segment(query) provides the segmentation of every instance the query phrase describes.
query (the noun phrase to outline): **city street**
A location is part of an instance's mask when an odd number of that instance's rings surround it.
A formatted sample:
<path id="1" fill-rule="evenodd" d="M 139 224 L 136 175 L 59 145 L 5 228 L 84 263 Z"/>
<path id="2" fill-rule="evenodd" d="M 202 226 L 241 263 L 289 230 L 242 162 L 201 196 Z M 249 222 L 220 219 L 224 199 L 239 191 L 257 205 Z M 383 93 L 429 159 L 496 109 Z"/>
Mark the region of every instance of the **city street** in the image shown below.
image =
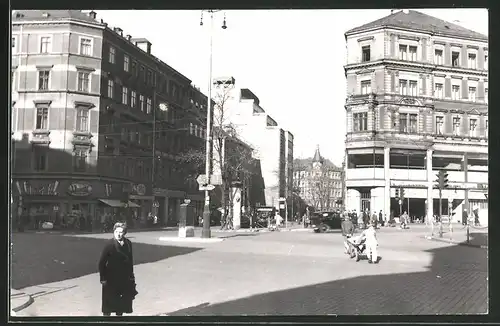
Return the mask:
<path id="1" fill-rule="evenodd" d="M 380 263 L 372 266 L 365 260 L 356 263 L 343 253 L 342 236 L 337 232 L 316 234 L 309 231 L 297 232 L 247 233 L 212 233 L 226 238 L 219 243 L 198 243 L 164 242 L 157 240 L 164 236 L 175 236 L 175 232 L 167 231 L 130 233 L 129 237 L 134 244 L 135 271 L 139 294 L 134 302 L 134 315 L 255 315 L 276 314 L 280 315 L 369 314 L 454 314 L 487 312 L 487 251 L 483 249 L 425 240 L 426 228 L 417 227 L 407 230 L 384 228 L 378 231 Z M 104 241 L 110 234 L 67 236 L 53 234 L 21 233 L 13 236 L 12 288 L 32 295 L 35 303 L 18 312 L 16 316 L 89 316 L 100 315 L 101 288 L 97 272 L 97 260 Z M 472 238 L 487 237 L 486 233 L 471 233 Z"/>

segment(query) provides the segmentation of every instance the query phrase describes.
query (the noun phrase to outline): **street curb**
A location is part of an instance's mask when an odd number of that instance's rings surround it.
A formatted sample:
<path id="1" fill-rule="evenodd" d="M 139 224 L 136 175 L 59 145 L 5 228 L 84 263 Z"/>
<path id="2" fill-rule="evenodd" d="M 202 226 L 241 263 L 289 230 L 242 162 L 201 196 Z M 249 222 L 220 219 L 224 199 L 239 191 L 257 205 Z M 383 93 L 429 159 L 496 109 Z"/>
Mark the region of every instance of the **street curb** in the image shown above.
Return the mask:
<path id="1" fill-rule="evenodd" d="M 454 244 L 458 245 L 471 247 L 484 249 L 488 249 L 488 246 L 483 245 L 469 244 L 471 243 L 467 244 L 466 242 L 460 242 L 452 240 L 442 238 L 438 238 L 427 236 L 424 237 L 424 238 L 431 241 L 442 242 Z"/>
<path id="2" fill-rule="evenodd" d="M 11 293 L 10 297 L 11 301 L 11 305 L 12 305 L 13 300 L 18 301 L 23 300 L 22 303 L 18 304 L 14 307 L 15 306 L 11 306 L 11 309 L 14 313 L 24 309 L 26 308 L 34 302 L 34 300 L 31 295 L 12 289 L 11 288 Z M 13 296 L 17 296 L 14 299 Z"/>
<path id="3" fill-rule="evenodd" d="M 162 241 L 179 242 L 200 243 L 214 243 L 221 242 L 225 240 L 224 238 L 206 238 L 188 237 L 184 238 L 174 237 L 160 237 L 159 240 Z"/>

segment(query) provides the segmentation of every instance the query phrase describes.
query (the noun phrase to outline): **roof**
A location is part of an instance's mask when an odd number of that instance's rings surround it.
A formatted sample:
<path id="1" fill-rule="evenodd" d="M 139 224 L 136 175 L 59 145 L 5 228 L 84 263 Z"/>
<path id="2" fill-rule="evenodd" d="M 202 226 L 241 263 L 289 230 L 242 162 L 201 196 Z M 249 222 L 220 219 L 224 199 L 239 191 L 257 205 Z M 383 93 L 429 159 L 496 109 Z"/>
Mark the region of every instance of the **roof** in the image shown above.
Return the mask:
<path id="1" fill-rule="evenodd" d="M 463 27 L 437 18 L 414 10 L 409 10 L 408 13 L 401 11 L 397 12 L 385 17 L 349 30 L 345 34 L 346 36 L 354 33 L 377 28 L 382 28 L 391 27 L 415 30 L 446 35 L 456 37 L 480 39 L 488 42 L 488 37 L 480 33 L 467 29 Z"/>
<path id="2" fill-rule="evenodd" d="M 18 21 L 47 20 L 47 21 L 71 19 L 83 21 L 88 22 L 99 23 L 87 14 L 82 12 L 81 10 L 17 10 L 13 12 L 12 17 L 13 21 Z M 46 18 L 45 14 L 49 14 Z"/>
<path id="3" fill-rule="evenodd" d="M 318 145 L 315 152 L 312 162 L 314 163 L 319 162 L 319 163 L 323 163 L 323 158 L 321 156 L 319 149 L 319 145 Z"/>

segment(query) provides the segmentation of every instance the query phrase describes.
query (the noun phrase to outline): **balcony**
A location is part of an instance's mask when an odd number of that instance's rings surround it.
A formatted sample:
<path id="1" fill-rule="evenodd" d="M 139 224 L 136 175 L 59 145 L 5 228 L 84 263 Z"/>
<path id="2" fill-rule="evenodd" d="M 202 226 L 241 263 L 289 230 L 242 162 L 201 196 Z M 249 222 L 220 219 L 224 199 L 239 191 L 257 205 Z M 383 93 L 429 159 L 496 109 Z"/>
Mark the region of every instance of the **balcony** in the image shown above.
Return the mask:
<path id="1" fill-rule="evenodd" d="M 38 130 L 33 130 L 31 139 L 30 140 L 31 143 L 34 144 L 45 144 L 47 145 L 51 143 L 50 139 L 49 134 L 50 136 L 50 131 L 48 130 L 42 130 L 36 129 Z"/>
<path id="2" fill-rule="evenodd" d="M 74 131 L 73 134 L 72 144 L 74 145 L 87 146 L 92 146 L 92 140 L 91 142 L 92 134 L 88 131 Z"/>

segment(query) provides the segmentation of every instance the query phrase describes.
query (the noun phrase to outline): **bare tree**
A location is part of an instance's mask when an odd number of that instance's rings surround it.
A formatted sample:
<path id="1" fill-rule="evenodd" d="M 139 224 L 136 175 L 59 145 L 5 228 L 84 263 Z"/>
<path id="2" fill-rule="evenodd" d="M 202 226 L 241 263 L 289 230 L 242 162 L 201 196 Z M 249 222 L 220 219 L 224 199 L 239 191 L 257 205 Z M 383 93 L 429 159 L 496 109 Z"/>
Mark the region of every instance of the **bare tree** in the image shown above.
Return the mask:
<path id="1" fill-rule="evenodd" d="M 230 85 L 223 84 L 216 88 L 213 110 L 212 141 L 211 152 L 212 150 L 211 175 L 220 175 L 221 181 L 220 192 L 220 203 L 222 210 L 221 224 L 222 228 L 233 228 L 233 220 L 232 211 L 234 194 L 231 190 L 233 185 L 238 183 L 243 187 L 248 183 L 253 172 L 253 168 L 252 148 L 240 140 L 238 136 L 237 129 L 230 121 L 230 111 L 229 104 L 231 99 L 233 87 Z M 205 151 L 193 149 L 182 154 L 183 160 L 187 163 L 192 164 L 195 168 L 204 167 L 205 161 Z M 206 127 L 206 122 L 199 122 Z"/>
<path id="2" fill-rule="evenodd" d="M 325 210 L 332 209 L 335 205 L 337 199 L 333 194 L 335 188 L 335 184 L 337 180 L 331 177 L 332 168 L 325 164 L 324 164 L 319 167 L 316 167 L 312 169 L 306 178 L 307 187 L 307 191 L 306 196 L 310 198 L 312 205 L 320 210 Z"/>

